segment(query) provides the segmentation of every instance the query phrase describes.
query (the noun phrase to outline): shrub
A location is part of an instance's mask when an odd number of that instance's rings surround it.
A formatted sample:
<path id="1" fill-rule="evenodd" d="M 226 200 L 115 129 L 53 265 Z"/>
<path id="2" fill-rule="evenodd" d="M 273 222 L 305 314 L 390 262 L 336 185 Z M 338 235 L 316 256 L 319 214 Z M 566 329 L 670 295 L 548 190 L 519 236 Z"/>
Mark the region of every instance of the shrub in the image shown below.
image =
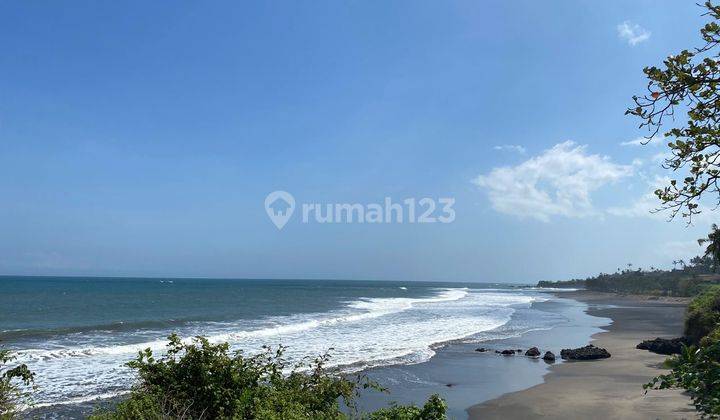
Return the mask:
<path id="1" fill-rule="evenodd" d="M 716 328 L 720 322 L 720 287 L 716 286 L 707 290 L 695 298 L 688 307 L 685 325 L 685 335 L 691 342 L 697 344 L 704 337 Z"/>
<path id="2" fill-rule="evenodd" d="M 388 408 L 378 410 L 372 413 L 368 416 L 369 420 L 441 420 L 446 418 L 446 411 L 447 407 L 445 402 L 437 395 L 432 395 L 422 408 L 413 405 L 407 406 L 402 406 L 394 405 Z"/>
<path id="3" fill-rule="evenodd" d="M 705 417 L 715 418 L 720 417 L 720 287 L 715 286 L 694 299 L 689 306 L 685 326 L 685 333 L 694 345 L 683 348 L 683 352 L 679 355 L 668 359 L 666 363 L 671 369 L 670 373 L 653 378 L 651 382 L 643 386 L 647 389 L 683 388 L 688 391 L 697 410 Z"/>
<path id="4" fill-rule="evenodd" d="M 273 351 L 269 348 L 257 355 L 247 357 L 240 352 L 231 352 L 227 343 L 212 344 L 200 336 L 186 344 L 176 335 L 170 335 L 167 354 L 157 360 L 149 349 L 140 352 L 136 359 L 127 364 L 138 373 L 139 381 L 128 398 L 109 411 L 101 411 L 91 417 L 95 419 L 174 419 L 182 418 L 203 419 L 225 418 L 274 420 L 329 419 L 346 419 L 349 415 L 358 416 L 355 401 L 361 389 L 380 387 L 360 375 L 354 380 L 331 374 L 325 367 L 329 359 L 328 354 L 290 367 L 283 357 L 283 347 Z M 373 419 L 425 419 L 432 420 L 445 418 L 445 406 L 442 400 L 434 395 L 423 408 L 398 406 L 368 415 Z M 341 401 L 346 409 L 341 408 Z"/>
<path id="5" fill-rule="evenodd" d="M 672 370 L 669 374 L 657 376 L 643 388 L 663 389 L 670 388 L 683 388 L 688 391 L 697 410 L 705 417 L 716 418 L 720 416 L 720 342 L 716 339 L 712 341 L 705 341 L 701 347 L 690 346 L 683 349 L 683 353 L 668 360 L 667 363 Z M 715 334 L 715 339 L 720 335 Z"/>
<path id="6" fill-rule="evenodd" d="M 23 364 L 12 367 L 8 365 L 15 360 L 14 354 L 9 349 L 0 348 L 0 419 L 8 419 L 13 418 L 16 414 L 20 405 L 25 404 L 29 404 L 29 392 L 23 389 L 31 386 L 33 382 L 34 374 Z"/>

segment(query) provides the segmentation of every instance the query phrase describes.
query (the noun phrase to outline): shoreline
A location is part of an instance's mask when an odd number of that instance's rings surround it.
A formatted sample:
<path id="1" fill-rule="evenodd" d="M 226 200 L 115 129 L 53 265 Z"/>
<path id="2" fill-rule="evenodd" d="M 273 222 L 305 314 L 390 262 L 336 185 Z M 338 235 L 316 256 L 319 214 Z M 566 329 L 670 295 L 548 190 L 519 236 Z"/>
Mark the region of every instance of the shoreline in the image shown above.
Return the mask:
<path id="1" fill-rule="evenodd" d="M 447 401 L 449 419 L 468 419 L 468 408 L 482 401 L 487 401 L 540 384 L 552 365 L 543 360 L 519 355 L 508 357 L 496 354 L 494 350 L 528 348 L 536 346 L 544 350 L 550 350 L 559 356 L 560 348 L 585 346 L 593 335 L 610 322 L 609 318 L 587 315 L 588 305 L 569 296 L 567 292 L 552 293 L 546 292 L 548 298 L 533 302 L 530 307 L 516 309 L 512 320 L 500 328 L 481 333 L 467 339 L 450 343 L 437 349 L 435 355 L 427 361 L 415 364 L 405 364 L 374 368 L 365 372 L 369 377 L 390 389 L 390 394 L 368 393 L 361 398 L 360 405 L 363 410 L 370 411 L 394 402 L 401 404 L 422 404 L 430 394 L 438 394 Z M 538 317 L 550 323 L 546 328 L 535 328 Z M 475 352 L 478 347 L 489 348 L 488 352 Z"/>
<path id="2" fill-rule="evenodd" d="M 470 419 L 511 419 L 534 418 L 572 419 L 693 419 L 699 417 L 692 406 L 690 398 L 679 390 L 652 390 L 645 394 L 641 386 L 655 376 L 664 372 L 662 365 L 667 356 L 656 354 L 634 348 L 640 341 L 657 337 L 669 338 L 681 336 L 687 299 L 663 298 L 582 291 L 560 293 L 561 297 L 577 300 L 588 305 L 586 312 L 589 316 L 609 318 L 613 321 L 591 337 L 590 343 L 607 349 L 612 355 L 610 359 L 582 362 L 564 362 L 550 367 L 541 383 L 520 391 L 505 394 L 497 398 L 474 405 L 467 410 Z"/>
<path id="3" fill-rule="evenodd" d="M 430 359 L 416 364 L 397 364 L 370 368 L 363 372 L 391 390 L 390 394 L 370 393 L 359 400 L 361 408 L 371 411 L 393 402 L 422 404 L 429 395 L 438 393 L 449 403 L 449 418 L 510 419 L 536 417 L 565 418 L 697 418 L 688 398 L 676 391 L 652 391 L 645 397 L 641 386 L 662 371 L 658 367 L 666 357 L 634 349 L 640 341 L 658 336 L 668 338 L 680 335 L 687 299 L 628 296 L 580 291 L 548 292 L 548 300 L 535 302 L 528 308 L 518 308 L 512 321 L 500 327 L 502 338 L 491 338 L 499 330 L 489 330 L 486 338 L 455 341 L 438 346 Z M 113 403 L 116 397 L 66 405 L 53 405 L 35 408 L 24 413 L 26 418 L 67 418 L 84 417 L 97 407 Z M 590 343 L 607 348 L 613 356 L 609 359 L 589 362 L 569 362 L 560 360 L 560 349 L 581 347 Z M 559 359 L 553 364 L 525 356 L 505 357 L 495 354 L 494 350 L 534 347 L 554 352 Z M 549 329 L 524 329 L 533 325 L 540 315 L 554 321 Z M 621 414 L 607 408 L 607 400 L 626 408 Z M 622 392 L 608 395 L 606 387 L 619 384 Z M 649 401 L 649 406 L 658 405 L 654 412 L 638 402 Z M 474 352 L 480 346 L 493 349 L 487 353 Z M 604 343 L 608 335 L 618 342 Z M 679 398 L 666 398 L 678 393 Z M 627 354 L 636 358 L 626 360 Z M 626 407 L 630 403 L 631 413 Z"/>

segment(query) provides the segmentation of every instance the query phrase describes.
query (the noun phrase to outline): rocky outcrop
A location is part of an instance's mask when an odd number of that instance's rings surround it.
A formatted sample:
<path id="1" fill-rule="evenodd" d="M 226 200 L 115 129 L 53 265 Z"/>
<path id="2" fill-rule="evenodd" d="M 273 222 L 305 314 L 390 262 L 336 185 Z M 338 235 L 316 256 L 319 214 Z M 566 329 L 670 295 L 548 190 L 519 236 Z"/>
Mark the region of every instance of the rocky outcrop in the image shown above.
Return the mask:
<path id="1" fill-rule="evenodd" d="M 485 348 L 483 347 L 479 347 L 481 348 L 476 348 L 475 351 L 478 352 L 486 352 L 490 350 L 490 349 Z"/>
<path id="2" fill-rule="evenodd" d="M 515 350 L 509 349 L 505 349 L 507 350 L 497 351 L 495 352 L 501 354 L 505 356 L 510 356 L 515 354 Z"/>
<path id="3" fill-rule="evenodd" d="M 670 339 L 664 339 L 659 337 L 652 340 L 646 340 L 637 345 L 636 348 L 650 351 L 659 354 L 668 355 L 681 353 L 683 345 L 688 345 L 688 342 L 686 338 L 682 337 Z"/>
<path id="4" fill-rule="evenodd" d="M 544 360 L 547 362 L 555 362 L 556 358 L 556 356 L 550 351 L 546 351 L 546 352 L 543 357 L 543 361 Z"/>
<path id="5" fill-rule="evenodd" d="M 525 356 L 534 357 L 539 357 L 541 353 L 539 349 L 536 347 L 532 347 L 525 352 Z"/>
<path id="6" fill-rule="evenodd" d="M 607 358 L 611 357 L 610 353 L 606 349 L 597 347 L 591 344 L 584 347 L 573 349 L 562 349 L 560 354 L 562 359 L 571 360 L 591 360 Z"/>

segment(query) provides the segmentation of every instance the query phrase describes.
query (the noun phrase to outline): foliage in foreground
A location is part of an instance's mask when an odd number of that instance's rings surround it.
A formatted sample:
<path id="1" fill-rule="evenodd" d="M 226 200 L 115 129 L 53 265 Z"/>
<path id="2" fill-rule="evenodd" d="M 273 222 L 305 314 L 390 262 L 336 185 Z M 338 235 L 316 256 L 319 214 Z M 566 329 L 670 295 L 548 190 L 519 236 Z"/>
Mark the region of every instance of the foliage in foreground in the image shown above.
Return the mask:
<path id="1" fill-rule="evenodd" d="M 16 358 L 9 349 L 0 348 L 0 419 L 9 419 L 14 417 L 20 405 L 29 403 L 29 394 L 23 390 L 21 386 L 28 387 L 32 385 L 34 374 L 23 364 L 11 367 L 10 365 Z"/>
<path id="2" fill-rule="evenodd" d="M 684 348 L 682 354 L 668 359 L 667 364 L 671 369 L 670 374 L 660 375 L 644 386 L 645 389 L 655 389 L 682 388 L 688 391 L 697 410 L 705 417 L 715 418 L 720 417 L 720 287 L 715 287 L 696 297 L 689 306 L 685 327 L 686 334 L 695 344 Z"/>
<path id="3" fill-rule="evenodd" d="M 716 199 L 720 198 L 720 128 L 718 90 L 720 79 L 720 62 L 717 48 L 720 43 L 720 7 L 707 0 L 702 7 L 710 21 L 701 28 L 700 34 L 703 44 L 696 48 L 687 49 L 667 57 L 659 67 L 651 66 L 643 69 L 648 81 L 646 94 L 633 96 L 634 104 L 625 112 L 641 120 L 640 127 L 649 129 L 648 141 L 660 131 L 665 123 L 669 123 L 670 129 L 664 133 L 670 153 L 664 164 L 667 169 L 671 169 L 675 174 L 663 188 L 659 188 L 655 193 L 662 203 L 661 209 L 669 209 L 673 218 L 678 214 L 691 218 L 702 211 L 698 200 L 703 196 L 712 196 Z"/>
<path id="4" fill-rule="evenodd" d="M 362 376 L 353 381 L 332 374 L 325 368 L 329 355 L 321 356 L 306 364 L 290 366 L 283 357 L 283 347 L 274 352 L 267 348 L 264 353 L 246 357 L 240 352 L 231 352 L 227 343 L 212 344 L 200 336 L 186 344 L 176 335 L 171 335 L 166 356 L 156 359 L 150 349 L 141 352 L 135 360 L 127 364 L 138 373 L 139 381 L 128 398 L 110 410 L 96 413 L 93 419 L 208 419 L 221 418 L 279 420 L 368 418 L 374 420 L 445 420 L 446 405 L 438 396 L 432 396 L 422 408 L 414 406 L 393 406 L 361 417 L 357 412 L 355 402 L 360 390 L 370 387 L 380 389 Z"/>

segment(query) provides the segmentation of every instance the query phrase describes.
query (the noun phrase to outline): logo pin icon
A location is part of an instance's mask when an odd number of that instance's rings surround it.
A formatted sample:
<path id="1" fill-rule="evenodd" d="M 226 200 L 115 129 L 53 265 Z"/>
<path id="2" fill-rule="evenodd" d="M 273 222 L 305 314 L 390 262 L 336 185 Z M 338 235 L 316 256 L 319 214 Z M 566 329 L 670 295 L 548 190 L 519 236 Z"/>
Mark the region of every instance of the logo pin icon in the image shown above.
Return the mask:
<path id="1" fill-rule="evenodd" d="M 274 191 L 267 196 L 265 200 L 265 208 L 268 215 L 271 220 L 279 230 L 282 229 L 289 220 L 295 208 L 295 201 L 293 196 L 289 193 L 285 191 Z"/>

